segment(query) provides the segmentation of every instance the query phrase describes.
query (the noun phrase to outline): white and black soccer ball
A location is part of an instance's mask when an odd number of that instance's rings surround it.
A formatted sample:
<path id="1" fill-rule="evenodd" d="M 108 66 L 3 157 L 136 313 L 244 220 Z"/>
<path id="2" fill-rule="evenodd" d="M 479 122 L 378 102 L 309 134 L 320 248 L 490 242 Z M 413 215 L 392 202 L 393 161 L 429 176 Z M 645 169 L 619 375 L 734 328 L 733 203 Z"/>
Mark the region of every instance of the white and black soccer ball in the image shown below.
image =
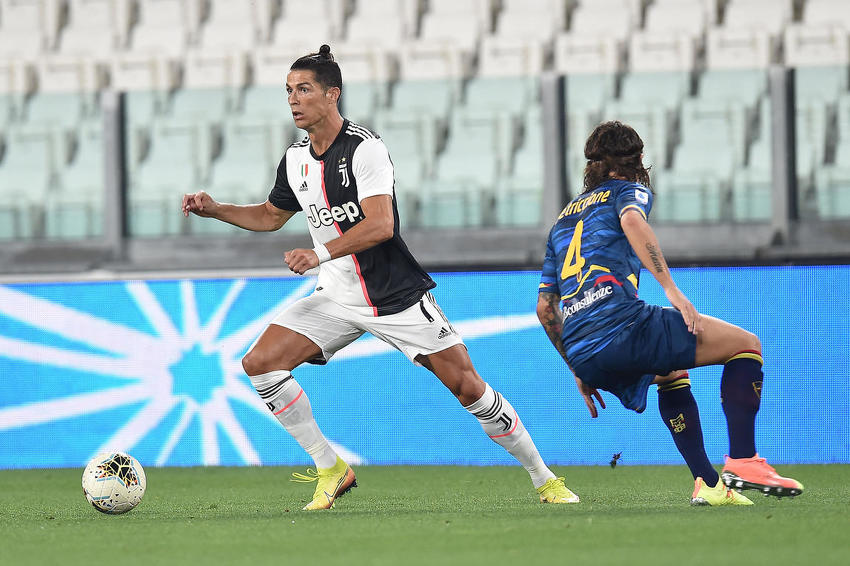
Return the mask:
<path id="1" fill-rule="evenodd" d="M 136 459 L 127 453 L 119 452 L 107 452 L 98 455 L 91 460 L 85 468 L 82 478 L 82 486 L 85 497 L 92 506 L 99 511 L 109 514 L 121 514 L 131 510 L 139 504 L 146 490 L 146 478 L 143 468 Z"/>

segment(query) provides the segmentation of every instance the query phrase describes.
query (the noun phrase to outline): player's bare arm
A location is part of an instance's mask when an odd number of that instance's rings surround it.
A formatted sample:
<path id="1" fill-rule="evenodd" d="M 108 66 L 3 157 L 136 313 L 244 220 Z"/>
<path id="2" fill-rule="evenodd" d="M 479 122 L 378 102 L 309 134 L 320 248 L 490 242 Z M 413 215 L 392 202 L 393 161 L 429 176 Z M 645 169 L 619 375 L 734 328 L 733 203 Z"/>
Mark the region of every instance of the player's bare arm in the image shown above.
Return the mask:
<path id="1" fill-rule="evenodd" d="M 388 195 L 376 195 L 362 200 L 359 205 L 365 218 L 339 237 L 326 243 L 325 246 L 331 259 L 359 252 L 370 248 L 392 238 L 394 229 L 394 218 L 392 206 L 392 197 Z M 293 272 L 301 274 L 319 265 L 319 257 L 315 250 L 298 248 L 286 253 L 285 258 L 286 263 Z"/>
<path id="2" fill-rule="evenodd" d="M 635 210 L 627 210 L 620 218 L 621 225 L 628 241 L 645 268 L 652 274 L 662 287 L 671 305 L 681 313 L 690 332 L 697 334 L 703 331 L 703 327 L 700 315 L 692 304 L 678 288 L 673 280 L 655 233 L 639 211 Z"/>
<path id="3" fill-rule="evenodd" d="M 538 298 L 537 315 L 550 341 L 568 365 L 566 353 L 561 340 L 561 335 L 563 320 L 558 304 L 559 300 L 557 295 L 553 293 L 541 292 Z M 605 404 L 600 393 L 594 388 L 586 384 L 573 374 L 577 386 L 592 417 L 596 418 L 598 414 L 594 401 L 594 397 L 599 401 L 600 405 L 604 410 Z"/>
<path id="4" fill-rule="evenodd" d="M 183 195 L 182 209 L 184 216 L 188 217 L 189 212 L 202 217 L 214 218 L 251 231 L 274 231 L 280 229 L 296 212 L 280 210 L 268 201 L 259 204 L 239 205 L 218 202 L 203 190 L 195 193 Z"/>
<path id="5" fill-rule="evenodd" d="M 545 331 L 548 338 L 564 360 L 567 363 L 566 353 L 561 340 L 561 335 L 563 327 L 563 318 L 558 307 L 558 297 L 555 293 L 541 292 L 538 297 L 537 314 L 539 320 Z"/>

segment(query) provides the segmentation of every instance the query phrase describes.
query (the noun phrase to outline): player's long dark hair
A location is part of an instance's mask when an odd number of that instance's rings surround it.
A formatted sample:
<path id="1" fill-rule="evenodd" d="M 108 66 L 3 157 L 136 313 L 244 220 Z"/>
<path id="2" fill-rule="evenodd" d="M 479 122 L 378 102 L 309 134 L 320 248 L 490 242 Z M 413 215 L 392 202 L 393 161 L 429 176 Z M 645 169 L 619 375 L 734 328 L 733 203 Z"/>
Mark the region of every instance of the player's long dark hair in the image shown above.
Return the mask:
<path id="1" fill-rule="evenodd" d="M 598 125 L 587 139 L 584 150 L 584 154 L 587 161 L 584 171 L 584 183 L 583 192 L 588 192 L 614 177 L 621 178 L 640 183 L 651 190 L 649 172 L 642 164 L 643 141 L 633 128 L 618 121 L 608 121 Z"/>
<path id="2" fill-rule="evenodd" d="M 313 71 L 317 82 L 318 82 L 326 92 L 328 88 L 336 87 L 342 90 L 342 75 L 339 65 L 335 62 L 330 46 L 323 44 L 316 53 L 312 53 L 299 58 L 291 65 L 290 70 L 309 70 Z"/>

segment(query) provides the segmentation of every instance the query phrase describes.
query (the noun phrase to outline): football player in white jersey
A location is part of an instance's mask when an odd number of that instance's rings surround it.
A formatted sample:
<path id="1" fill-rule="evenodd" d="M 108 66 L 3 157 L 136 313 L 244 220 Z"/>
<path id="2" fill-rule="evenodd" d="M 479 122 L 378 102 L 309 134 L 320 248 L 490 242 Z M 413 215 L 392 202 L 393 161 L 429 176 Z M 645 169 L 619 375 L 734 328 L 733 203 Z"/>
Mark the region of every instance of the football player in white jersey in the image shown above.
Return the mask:
<path id="1" fill-rule="evenodd" d="M 317 472 L 296 477 L 304 481 L 318 481 L 313 498 L 303 509 L 330 509 L 336 499 L 356 485 L 354 472 L 332 449 L 313 417 L 309 400 L 290 372 L 304 362 L 323 363 L 367 331 L 398 349 L 415 363 L 430 369 L 480 423 L 487 435 L 516 458 L 529 473 L 543 503 L 575 503 L 580 499 L 546 466 L 513 407 L 478 375 L 463 343 L 429 291 L 435 284 L 409 252 L 399 233 L 392 164 L 382 140 L 372 132 L 343 118 L 337 108 L 342 89 L 341 72 L 326 44 L 317 52 L 294 61 L 285 83 L 294 124 L 309 135 L 286 150 L 278 168 L 277 179 L 266 203 L 245 205 L 219 203 L 203 191 L 183 196 L 182 213 L 218 219 L 252 231 L 279 230 L 298 210 L 306 213 L 314 248 L 286 251 L 285 262 L 298 275 L 320 266 L 317 287 L 312 294 L 293 303 L 272 321 L 242 360 L 243 367 L 261 397 L 280 422 L 314 460 Z"/>

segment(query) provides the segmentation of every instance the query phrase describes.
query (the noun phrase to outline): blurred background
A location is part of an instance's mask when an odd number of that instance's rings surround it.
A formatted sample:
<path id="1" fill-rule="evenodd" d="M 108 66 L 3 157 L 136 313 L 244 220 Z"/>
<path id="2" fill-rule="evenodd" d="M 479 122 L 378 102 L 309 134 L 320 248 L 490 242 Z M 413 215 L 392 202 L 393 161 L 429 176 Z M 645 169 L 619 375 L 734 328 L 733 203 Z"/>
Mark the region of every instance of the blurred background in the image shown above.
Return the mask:
<path id="1" fill-rule="evenodd" d="M 672 263 L 841 262 L 850 258 L 850 99 L 848 88 L 850 3 L 839 0 L 0 0 L 0 273 L 19 273 L 281 266 L 280 250 L 308 243 L 305 221 L 299 216 L 275 236 L 246 233 L 228 225 L 180 215 L 181 194 L 204 189 L 221 201 L 262 202 L 273 184 L 275 168 L 286 146 L 305 134 L 293 126 L 283 86 L 290 62 L 328 42 L 343 70 L 342 112 L 383 135 L 395 165 L 396 189 L 404 236 L 427 268 L 539 267 L 546 231 L 565 203 L 581 190 L 584 139 L 599 120 L 618 119 L 633 125 L 644 139 L 657 201 L 651 218 Z"/>
<path id="2" fill-rule="evenodd" d="M 757 333 L 764 345 L 766 379 L 757 435 L 760 453 L 775 463 L 847 462 L 850 452 L 846 364 L 850 351 L 850 305 L 844 295 L 850 275 L 850 1 L 844 0 L 0 0 L 0 467 L 80 466 L 101 449 L 128 450 L 146 465 L 301 464 L 310 461 L 264 407 L 241 368 L 241 357 L 277 311 L 313 290 L 314 278 L 291 277 L 282 260 L 284 250 L 311 245 L 303 215 L 297 215 L 280 232 L 256 235 L 210 219 L 182 218 L 181 195 L 203 189 L 222 202 L 264 202 L 285 147 L 306 135 L 293 126 L 283 83 L 292 61 L 329 43 L 343 71 L 342 113 L 383 136 L 395 166 L 395 186 L 403 237 L 438 283 L 435 295 L 465 340 L 478 370 L 515 405 L 549 463 L 607 465 L 612 453 L 623 452 L 623 464 L 681 464 L 652 398 L 644 418 L 629 414 L 611 398 L 600 421 L 591 421 L 571 377 L 535 320 L 536 291 L 548 230 L 564 205 L 581 191 L 584 141 L 597 122 L 614 118 L 628 123 L 642 135 L 656 199 L 650 218 L 680 286 L 700 309 Z M 296 372 L 328 437 L 351 464 L 511 464 L 431 375 L 372 337 L 349 346 L 324 368 L 302 367 Z M 728 441 L 718 399 L 719 368 L 692 371 L 711 461 L 721 462 Z M 650 276 L 641 278 L 641 297 L 665 305 L 664 294 Z"/>

